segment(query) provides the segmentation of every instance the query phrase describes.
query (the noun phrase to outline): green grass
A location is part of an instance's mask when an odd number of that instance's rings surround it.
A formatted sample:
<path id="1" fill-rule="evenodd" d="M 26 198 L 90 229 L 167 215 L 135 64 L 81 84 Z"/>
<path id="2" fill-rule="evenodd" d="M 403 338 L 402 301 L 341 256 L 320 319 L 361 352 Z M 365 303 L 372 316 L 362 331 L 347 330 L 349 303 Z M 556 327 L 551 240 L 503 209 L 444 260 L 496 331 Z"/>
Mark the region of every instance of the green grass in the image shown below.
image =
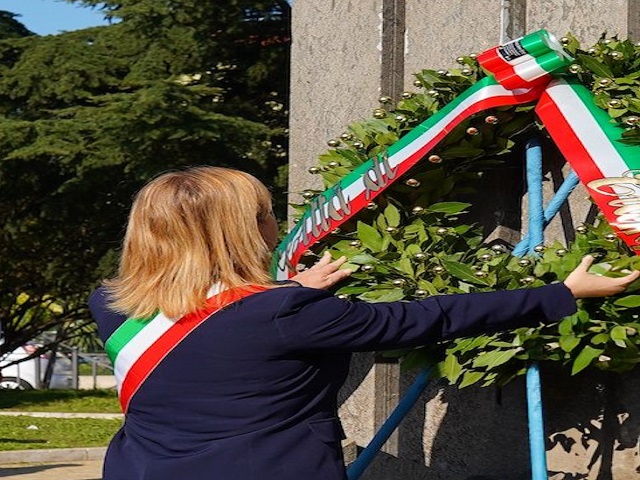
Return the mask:
<path id="1" fill-rule="evenodd" d="M 68 448 L 106 446 L 123 422 L 119 419 L 64 418 L 45 418 L 22 416 L 1 416 L 0 421 L 0 451 L 53 448 Z M 0 390 L 0 411 L 49 412 L 78 413 L 120 413 L 120 409 L 115 391 L 111 389 L 103 390 Z M 27 429 L 34 424 L 38 429 Z"/>
<path id="2" fill-rule="evenodd" d="M 121 413 L 116 393 L 113 389 L 95 390 L 28 390 L 24 391 L 14 390 L 0 390 L 0 411 L 51 412 L 96 413 Z"/>
<path id="3" fill-rule="evenodd" d="M 104 419 L 73 419 L 41 418 L 22 416 L 15 417 L 2 417 L 0 424 L 0 451 L 15 450 L 62 448 L 95 447 L 106 446 L 122 424 L 122 420 Z M 38 429 L 27 428 L 35 425 Z"/>
<path id="4" fill-rule="evenodd" d="M 93 373 L 92 365 L 88 363 L 80 363 L 78 367 L 78 371 L 79 375 L 92 375 Z M 96 369 L 96 375 L 113 375 L 113 370 L 105 366 L 98 365 Z"/>

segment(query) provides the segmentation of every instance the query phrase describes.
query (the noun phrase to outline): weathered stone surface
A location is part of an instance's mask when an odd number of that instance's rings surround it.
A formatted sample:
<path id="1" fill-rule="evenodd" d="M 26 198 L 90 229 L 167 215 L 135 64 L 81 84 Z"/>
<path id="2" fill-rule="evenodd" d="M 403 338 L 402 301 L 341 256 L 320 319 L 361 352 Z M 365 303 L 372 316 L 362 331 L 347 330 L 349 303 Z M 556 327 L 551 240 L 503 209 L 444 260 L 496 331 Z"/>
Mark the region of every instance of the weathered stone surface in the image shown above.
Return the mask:
<path id="1" fill-rule="evenodd" d="M 413 79 L 410 75 L 425 68 L 438 69 L 456 67 L 455 57 L 472 53 L 478 53 L 499 43 L 501 39 L 501 2 L 493 0 L 478 0 L 471 2 L 467 0 L 430 0 L 429 2 L 407 1 L 406 10 L 406 35 L 407 39 L 405 59 L 406 87 L 411 90 Z"/>
<path id="2" fill-rule="evenodd" d="M 295 194 L 307 188 L 320 188 L 320 180 L 308 174 L 306 169 L 316 164 L 318 155 L 327 149 L 326 141 L 340 135 L 348 124 L 359 119 L 368 118 L 375 107 L 380 93 L 380 69 L 381 47 L 380 20 L 382 0 L 362 2 L 357 0 L 346 0 L 339 2 L 322 2 L 304 1 L 296 2 L 293 10 L 291 66 L 290 168 L 289 189 L 292 201 L 300 202 L 300 197 Z"/>
<path id="3" fill-rule="evenodd" d="M 611 36 L 617 34 L 625 38 L 628 34 L 628 12 L 629 4 L 637 0 L 610 0 L 602 1 L 566 0 L 536 0 L 527 2 L 527 31 L 532 32 L 543 28 L 560 37 L 570 32 L 586 45 L 594 43 L 604 31 Z"/>
<path id="4" fill-rule="evenodd" d="M 361 446 L 366 445 L 375 433 L 374 415 L 376 391 L 375 386 L 374 355 L 366 353 L 354 355 L 351 364 L 350 376 L 341 390 L 339 397 L 340 410 L 339 414 L 347 437 Z"/>
<path id="5" fill-rule="evenodd" d="M 493 480 L 530 478 L 527 422 L 526 387 L 524 379 L 520 378 L 501 389 L 471 387 L 461 390 L 436 382 L 429 386 L 411 413 L 399 427 L 398 455 L 379 454 L 363 476 L 362 480 L 417 480 L 425 478 L 440 480 L 480 479 Z M 640 476 L 640 458 L 638 454 L 640 427 L 640 408 L 634 400 L 640 392 L 640 378 L 637 374 L 623 375 L 590 372 L 574 377 L 543 364 L 542 378 L 547 440 L 547 458 L 549 475 L 551 480 L 608 478 L 612 480 L 637 480 Z M 402 386 L 407 389 L 414 375 L 405 375 Z"/>

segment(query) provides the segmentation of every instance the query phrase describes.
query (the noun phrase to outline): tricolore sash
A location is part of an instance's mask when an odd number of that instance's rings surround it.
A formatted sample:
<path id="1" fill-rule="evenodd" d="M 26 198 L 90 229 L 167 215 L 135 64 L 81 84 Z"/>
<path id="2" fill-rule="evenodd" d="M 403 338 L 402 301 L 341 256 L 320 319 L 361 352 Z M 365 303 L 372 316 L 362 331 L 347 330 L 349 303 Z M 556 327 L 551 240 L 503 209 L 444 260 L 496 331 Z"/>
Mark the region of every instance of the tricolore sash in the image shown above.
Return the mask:
<path id="1" fill-rule="evenodd" d="M 195 312 L 185 315 L 177 320 L 171 319 L 160 313 L 149 319 L 128 319 L 106 340 L 105 349 L 114 367 L 114 374 L 116 379 L 118 395 L 122 410 L 126 414 L 131 399 L 152 372 L 178 344 L 207 319 L 223 308 L 252 294 L 266 290 L 266 287 L 244 286 L 220 292 L 209 297 L 205 307 Z"/>

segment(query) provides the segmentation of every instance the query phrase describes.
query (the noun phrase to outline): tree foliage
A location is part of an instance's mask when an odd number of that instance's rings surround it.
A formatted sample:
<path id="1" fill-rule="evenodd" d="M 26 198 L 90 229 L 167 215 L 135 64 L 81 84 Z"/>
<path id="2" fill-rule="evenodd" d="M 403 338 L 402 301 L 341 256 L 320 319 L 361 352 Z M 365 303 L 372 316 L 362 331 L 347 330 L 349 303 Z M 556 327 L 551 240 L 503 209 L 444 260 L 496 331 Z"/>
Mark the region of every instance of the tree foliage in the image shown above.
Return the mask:
<path id="1" fill-rule="evenodd" d="M 207 3 L 186 0 L 168 2 L 132 1 L 97 2 L 113 20 L 111 25 L 47 36 L 7 36 L 0 43 L 0 218 L 3 223 L 0 244 L 0 311 L 7 340 L 0 351 L 9 351 L 40 332 L 61 326 L 69 332 L 82 330 L 88 320 L 86 297 L 99 280 L 112 274 L 131 198 L 143 182 L 163 171 L 189 165 L 210 164 L 243 168 L 279 190 L 283 188 L 287 110 L 287 70 L 289 38 L 289 12 L 287 3 L 226 1 Z"/>
<path id="2" fill-rule="evenodd" d="M 20 16 L 7 11 L 0 10 L 0 39 L 22 37 L 32 35 L 34 34 L 24 26 L 17 18 Z"/>
<path id="3" fill-rule="evenodd" d="M 433 295 L 535 287 L 563 280 L 588 252 L 599 259 L 594 272 L 614 276 L 640 267 L 640 259 L 621 242 L 603 219 L 577 228 L 575 241 L 566 246 L 557 242 L 543 246 L 537 254 L 521 258 L 514 257 L 506 244 L 486 244 L 482 226 L 466 220 L 473 205 L 461 200 L 477 187 L 482 175 L 523 159 L 517 147 L 532 134 L 546 134 L 530 106 L 501 107 L 477 114 L 452 130 L 429 155 L 437 155 L 442 162 L 421 161 L 369 205 L 314 248 L 314 252 L 328 248 L 337 256 L 346 255 L 355 273 L 335 294 L 354 301 L 380 302 L 417 299 Z M 640 281 L 624 294 L 606 299 L 581 299 L 578 312 L 556 324 L 442 342 L 434 346 L 386 353 L 401 358 L 405 369 L 432 367 L 435 376 L 444 377 L 458 386 L 504 384 L 524 372 L 530 361 L 557 362 L 574 374 L 593 367 L 618 372 L 632 370 L 640 360 L 640 324 L 638 317 Z M 381 153 L 420 122 L 432 115 L 485 75 L 473 55 L 458 58 L 461 67 L 447 71 L 423 70 L 415 75 L 418 92 L 405 92 L 401 101 L 394 105 L 384 96 L 372 119 L 354 123 L 338 138 L 328 141 L 332 148 L 319 157 L 319 164 L 310 171 L 320 174 L 328 187 L 368 159 Z M 577 40 L 569 35 L 563 41 L 576 60 L 568 71 L 594 92 L 595 103 L 610 114 L 612 121 L 625 129 L 622 141 L 637 145 L 640 138 L 640 47 L 627 40 L 602 37 L 595 46 L 584 51 Z M 316 191 L 304 196 L 310 200 Z"/>

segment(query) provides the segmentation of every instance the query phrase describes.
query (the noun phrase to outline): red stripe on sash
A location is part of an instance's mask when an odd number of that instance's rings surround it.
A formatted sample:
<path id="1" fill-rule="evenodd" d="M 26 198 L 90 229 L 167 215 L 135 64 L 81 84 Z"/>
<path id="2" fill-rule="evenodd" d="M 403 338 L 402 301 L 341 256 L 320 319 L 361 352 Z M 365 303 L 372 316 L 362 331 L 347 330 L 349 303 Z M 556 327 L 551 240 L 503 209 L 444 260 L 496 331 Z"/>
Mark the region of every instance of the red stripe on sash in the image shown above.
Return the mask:
<path id="1" fill-rule="evenodd" d="M 208 318 L 223 308 L 252 294 L 264 291 L 267 287 L 247 286 L 227 290 L 208 298 L 205 307 L 195 312 L 186 315 L 180 318 L 141 355 L 130 368 L 122 384 L 119 397 L 122 411 L 126 413 L 131 399 L 143 383 L 160 363 L 179 343 Z"/>

